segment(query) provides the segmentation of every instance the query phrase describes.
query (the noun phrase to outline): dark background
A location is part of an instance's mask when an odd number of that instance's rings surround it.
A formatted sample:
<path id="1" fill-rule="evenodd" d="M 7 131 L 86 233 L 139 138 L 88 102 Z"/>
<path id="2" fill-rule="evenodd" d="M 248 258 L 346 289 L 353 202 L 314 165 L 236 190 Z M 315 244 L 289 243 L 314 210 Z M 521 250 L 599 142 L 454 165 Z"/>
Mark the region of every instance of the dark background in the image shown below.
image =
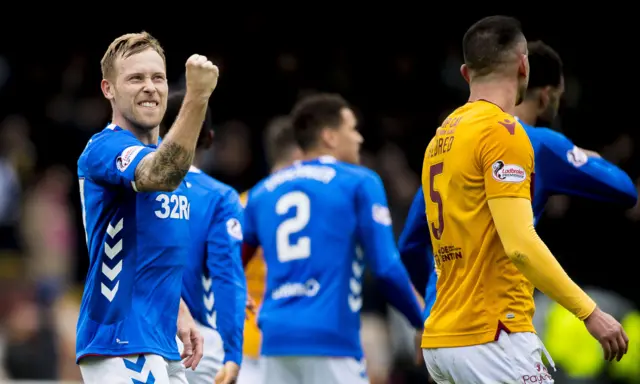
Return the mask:
<path id="1" fill-rule="evenodd" d="M 21 192 L 14 202 L 17 208 L 54 165 L 61 165 L 75 177 L 77 158 L 91 135 L 108 123 L 110 110 L 100 91 L 100 60 L 109 43 L 120 34 L 145 30 L 159 39 L 165 50 L 170 83 L 179 85 L 187 58 L 193 53 L 205 54 L 221 67 L 220 82 L 211 100 L 219 140 L 208 169 L 214 176 L 243 192 L 268 173 L 262 150 L 262 131 L 269 118 L 288 112 L 298 96 L 312 90 L 339 92 L 357 108 L 365 140 L 364 163 L 377 170 L 384 179 L 394 215 L 396 234 L 402 229 L 404 215 L 418 186 L 424 149 L 444 115 L 467 100 L 468 90 L 459 74 L 461 38 L 467 28 L 476 20 L 493 12 L 488 9 L 469 10 L 463 3 L 440 4 L 452 8 L 439 10 L 431 3 L 406 8 L 394 3 L 360 8 L 316 3 L 300 4 L 292 9 L 257 9 L 247 6 L 243 12 L 227 12 L 213 2 L 208 10 L 182 3 L 183 9 L 161 8 L 162 16 L 133 3 L 115 13 L 104 4 L 83 3 L 73 7 L 77 13 L 96 5 L 91 15 L 71 15 L 70 10 L 61 16 L 39 7 L 39 22 L 33 12 L 4 15 L 7 22 L 0 27 L 0 133 L 8 126 L 27 134 L 33 152 L 22 153 L 34 163 L 20 172 Z M 557 4 L 518 4 L 494 11 L 519 17 L 528 40 L 541 39 L 558 51 L 565 64 L 566 91 L 559 117 L 554 126 L 583 148 L 595 150 L 627 171 L 635 181 L 640 177 L 640 155 L 634 147 L 639 137 L 634 110 L 637 66 L 635 59 L 635 24 L 625 20 L 625 9 L 588 8 L 594 15 L 579 14 L 576 7 L 560 13 Z M 538 227 L 540 235 L 577 283 L 610 289 L 640 304 L 636 259 L 640 212 L 576 199 L 554 199 Z M 66 258 L 69 286 L 81 289 L 88 262 L 82 227 L 76 178 L 72 178 L 67 194 L 75 241 Z M 13 273 L 2 273 L 15 285 L 28 275 L 30 257 L 18 229 L 21 220 L 3 223 L 2 240 Z M 185 10 L 200 15 L 199 21 L 186 14 Z"/>

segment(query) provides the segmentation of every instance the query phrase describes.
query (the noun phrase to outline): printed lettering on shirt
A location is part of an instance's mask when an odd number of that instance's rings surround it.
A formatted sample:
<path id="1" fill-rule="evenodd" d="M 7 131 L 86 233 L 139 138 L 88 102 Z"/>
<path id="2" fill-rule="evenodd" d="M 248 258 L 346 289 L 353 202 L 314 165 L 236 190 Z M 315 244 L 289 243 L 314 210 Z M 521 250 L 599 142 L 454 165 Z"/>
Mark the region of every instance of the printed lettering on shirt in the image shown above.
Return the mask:
<path id="1" fill-rule="evenodd" d="M 240 223 L 238 219 L 234 218 L 230 218 L 226 223 L 227 231 L 230 236 L 238 240 L 242 240 L 243 238 L 242 228 Z"/>
<path id="2" fill-rule="evenodd" d="M 576 146 L 575 145 L 572 149 L 568 150 L 566 155 L 568 161 L 576 167 L 580 167 L 588 162 L 588 156 L 583 150 Z"/>
<path id="3" fill-rule="evenodd" d="M 144 149 L 144 146 L 130 146 L 122 151 L 121 155 L 117 157 L 116 162 L 116 167 L 120 172 L 124 172 L 135 158 L 142 149 Z"/>
<path id="4" fill-rule="evenodd" d="M 161 219 L 178 219 L 189 220 L 190 212 L 190 204 L 186 196 L 174 194 L 170 195 L 164 194 L 158 194 L 155 200 L 160 203 L 160 209 L 155 210 L 154 212 L 157 217 Z"/>
<path id="5" fill-rule="evenodd" d="M 492 166 L 492 175 L 494 179 L 500 182 L 513 183 L 520 183 L 526 180 L 527 175 L 523 167 L 513 164 L 506 164 L 501 160 L 497 160 Z"/>
<path id="6" fill-rule="evenodd" d="M 372 216 L 374 221 L 378 223 L 387 226 L 391 226 L 392 222 L 390 211 L 388 207 L 375 203 L 372 207 Z"/>
<path id="7" fill-rule="evenodd" d="M 320 285 L 318 281 L 312 278 L 307 281 L 303 283 L 295 282 L 297 283 L 292 283 L 288 282 L 276 288 L 273 292 L 271 296 L 273 300 L 276 300 L 294 297 L 312 297 L 316 296 L 320 289 Z"/>

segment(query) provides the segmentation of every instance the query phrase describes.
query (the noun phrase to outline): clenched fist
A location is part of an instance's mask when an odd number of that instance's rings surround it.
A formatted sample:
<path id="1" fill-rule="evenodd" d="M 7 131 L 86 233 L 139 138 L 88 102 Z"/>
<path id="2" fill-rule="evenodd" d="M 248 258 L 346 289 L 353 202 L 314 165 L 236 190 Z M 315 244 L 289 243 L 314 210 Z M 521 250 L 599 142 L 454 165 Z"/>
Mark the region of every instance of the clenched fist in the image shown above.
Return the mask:
<path id="1" fill-rule="evenodd" d="M 204 56 L 196 54 L 194 54 L 186 61 L 186 92 L 195 96 L 207 98 L 212 94 L 217 85 L 219 74 L 219 68 L 216 66 Z"/>

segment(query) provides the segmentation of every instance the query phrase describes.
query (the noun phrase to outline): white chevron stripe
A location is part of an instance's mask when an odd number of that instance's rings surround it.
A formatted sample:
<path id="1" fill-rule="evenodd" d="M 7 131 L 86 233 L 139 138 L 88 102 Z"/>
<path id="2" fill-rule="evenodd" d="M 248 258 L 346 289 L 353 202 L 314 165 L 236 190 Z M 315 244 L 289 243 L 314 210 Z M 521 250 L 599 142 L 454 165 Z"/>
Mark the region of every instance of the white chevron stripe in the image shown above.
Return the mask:
<path id="1" fill-rule="evenodd" d="M 108 267 L 106 263 L 102 262 L 102 273 L 106 276 L 112 281 L 117 277 L 122 270 L 123 261 L 121 260 L 120 260 L 113 269 Z"/>
<path id="2" fill-rule="evenodd" d="M 217 328 L 217 314 L 218 313 L 214 312 L 211 314 L 207 314 L 206 319 L 207 317 L 207 321 L 211 327 L 216 328 Z"/>
<path id="3" fill-rule="evenodd" d="M 124 241 L 121 239 L 114 245 L 116 246 L 111 247 L 105 242 L 104 246 L 104 251 L 107 256 L 111 259 L 112 259 L 122 251 L 123 246 L 122 242 Z"/>
<path id="4" fill-rule="evenodd" d="M 348 303 L 350 308 L 352 312 L 356 312 L 360 310 L 362 306 L 362 298 L 351 295 L 349 295 L 348 298 Z"/>
<path id="5" fill-rule="evenodd" d="M 350 288 L 351 292 L 355 295 L 360 295 L 362 292 L 362 284 L 359 283 L 356 279 L 352 277 L 350 280 Z"/>
<path id="6" fill-rule="evenodd" d="M 212 280 L 211 277 L 207 278 L 206 279 L 204 275 L 202 277 L 202 284 L 205 291 L 205 292 L 209 292 L 210 289 L 212 284 Z"/>
<path id="7" fill-rule="evenodd" d="M 352 264 L 352 269 L 353 273 L 356 278 L 361 278 L 363 274 L 364 270 L 364 268 L 361 264 L 356 261 L 355 260 Z"/>
<path id="8" fill-rule="evenodd" d="M 111 302 L 114 298 L 119 288 L 119 280 L 114 287 L 113 289 L 109 289 L 104 283 L 101 283 L 101 293 Z"/>
<path id="9" fill-rule="evenodd" d="M 212 292 L 210 292 L 208 296 L 205 293 L 204 297 L 203 302 L 204 300 L 204 304 L 208 311 L 210 311 L 213 309 L 214 301 L 214 293 Z"/>
<path id="10" fill-rule="evenodd" d="M 123 226 L 123 218 L 121 218 L 114 228 L 111 224 L 110 222 L 107 229 L 107 233 L 112 239 L 116 235 L 122 230 Z"/>

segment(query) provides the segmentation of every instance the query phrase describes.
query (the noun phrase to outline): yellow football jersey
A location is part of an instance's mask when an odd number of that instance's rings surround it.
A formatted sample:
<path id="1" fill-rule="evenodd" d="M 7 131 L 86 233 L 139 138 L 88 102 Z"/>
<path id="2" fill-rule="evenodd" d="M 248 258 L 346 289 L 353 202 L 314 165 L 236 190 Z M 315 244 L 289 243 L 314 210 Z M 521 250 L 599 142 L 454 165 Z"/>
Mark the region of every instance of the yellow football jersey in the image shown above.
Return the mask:
<path id="1" fill-rule="evenodd" d="M 422 173 L 422 182 L 437 273 L 437 298 L 425 326 L 421 347 L 428 348 L 468 346 L 492 342 L 502 329 L 508 332 L 534 332 L 532 318 L 534 313 L 533 286 L 519 271 L 506 254 L 496 230 L 488 204 L 489 199 L 501 197 L 516 197 L 530 199 L 534 164 L 533 148 L 524 130 L 514 117 L 492 103 L 481 100 L 468 103 L 454 111 L 442 124 L 426 149 Z"/>
<path id="2" fill-rule="evenodd" d="M 261 305 L 265 290 L 266 270 L 266 264 L 264 261 L 261 249 L 257 249 L 254 256 L 245 267 L 245 272 L 248 296 L 253 299 L 258 307 Z M 245 319 L 244 332 L 243 354 L 256 359 L 260 356 L 261 334 L 257 324 L 257 316 L 249 313 Z M 240 197 L 242 205 L 246 206 L 248 195 L 246 190 Z"/>

